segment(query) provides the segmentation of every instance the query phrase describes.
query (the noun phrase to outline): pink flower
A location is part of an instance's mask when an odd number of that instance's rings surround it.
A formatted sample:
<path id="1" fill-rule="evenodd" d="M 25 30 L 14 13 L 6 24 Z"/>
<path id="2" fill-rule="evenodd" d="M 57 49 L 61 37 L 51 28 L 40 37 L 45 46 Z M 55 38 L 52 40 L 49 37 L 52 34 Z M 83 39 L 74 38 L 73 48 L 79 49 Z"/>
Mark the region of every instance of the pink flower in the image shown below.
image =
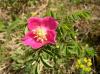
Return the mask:
<path id="1" fill-rule="evenodd" d="M 35 49 L 39 48 L 47 44 L 54 44 L 56 40 L 56 31 L 55 31 L 58 25 L 58 22 L 52 17 L 38 18 L 40 17 L 32 17 L 28 19 L 28 25 L 27 26 L 29 30 L 28 34 L 27 32 L 25 36 L 22 40 L 23 44 L 26 45 L 30 46 Z"/>

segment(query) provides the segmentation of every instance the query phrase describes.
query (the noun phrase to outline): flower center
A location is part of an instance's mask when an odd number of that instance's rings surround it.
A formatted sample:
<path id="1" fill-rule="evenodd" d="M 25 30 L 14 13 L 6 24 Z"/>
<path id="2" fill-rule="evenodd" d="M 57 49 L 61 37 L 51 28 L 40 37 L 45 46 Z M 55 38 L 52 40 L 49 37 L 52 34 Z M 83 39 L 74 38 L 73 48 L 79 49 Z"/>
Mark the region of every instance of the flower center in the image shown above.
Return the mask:
<path id="1" fill-rule="evenodd" d="M 40 27 L 34 30 L 33 31 L 34 36 L 35 34 L 34 38 L 38 41 L 42 42 L 47 40 L 46 35 L 47 34 L 46 30 Z"/>

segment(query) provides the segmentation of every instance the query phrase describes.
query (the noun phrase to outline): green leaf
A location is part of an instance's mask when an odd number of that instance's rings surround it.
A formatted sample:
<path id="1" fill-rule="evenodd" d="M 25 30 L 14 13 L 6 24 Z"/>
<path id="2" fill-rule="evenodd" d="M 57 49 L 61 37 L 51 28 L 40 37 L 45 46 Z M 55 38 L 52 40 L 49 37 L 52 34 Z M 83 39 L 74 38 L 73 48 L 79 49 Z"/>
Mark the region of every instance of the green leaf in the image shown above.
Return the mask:
<path id="1" fill-rule="evenodd" d="M 38 65 L 36 65 L 35 70 L 35 74 L 38 74 Z"/>
<path id="2" fill-rule="evenodd" d="M 22 64 L 19 64 L 14 62 L 14 63 L 11 64 L 11 65 L 13 68 L 13 70 L 17 70 L 21 68 Z"/>
<path id="3" fill-rule="evenodd" d="M 44 49 L 42 50 L 51 56 L 53 56 L 52 52 L 51 52 L 47 50 Z"/>
<path id="4" fill-rule="evenodd" d="M 69 54 L 76 54 L 77 56 L 78 52 L 77 49 L 73 49 L 75 48 L 67 50 L 71 53 Z"/>
<path id="5" fill-rule="evenodd" d="M 3 21 L 0 20 L 0 31 L 3 31 L 3 29 L 5 26 L 4 27 Z"/>
<path id="6" fill-rule="evenodd" d="M 68 15 L 67 17 L 66 15 L 66 20 L 69 24 L 70 23 L 72 22 L 73 23 L 78 20 L 83 19 L 87 20 L 90 19 L 91 15 L 89 11 L 83 10 L 79 10 L 81 11 L 77 11 L 73 13 Z"/>
<path id="7" fill-rule="evenodd" d="M 9 24 L 8 28 L 7 29 L 8 34 L 9 33 L 17 27 L 19 22 L 20 22 L 20 18 L 19 20 L 17 17 L 15 21 L 11 21 Z"/>
<path id="8" fill-rule="evenodd" d="M 92 49 L 86 49 L 86 54 L 93 57 L 95 55 L 95 51 Z"/>
<path id="9" fill-rule="evenodd" d="M 25 29 L 25 35 L 28 31 L 28 28 L 26 26 Z"/>
<path id="10" fill-rule="evenodd" d="M 44 59 L 40 56 L 40 58 L 42 62 L 46 67 L 50 68 L 54 67 L 51 65 Z"/>

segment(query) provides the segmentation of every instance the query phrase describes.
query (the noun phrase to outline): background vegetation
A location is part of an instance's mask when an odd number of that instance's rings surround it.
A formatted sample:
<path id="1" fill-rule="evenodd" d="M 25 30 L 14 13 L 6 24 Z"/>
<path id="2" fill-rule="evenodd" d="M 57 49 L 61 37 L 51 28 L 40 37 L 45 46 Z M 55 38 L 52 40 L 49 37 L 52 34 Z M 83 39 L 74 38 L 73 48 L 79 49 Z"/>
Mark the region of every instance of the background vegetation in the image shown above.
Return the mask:
<path id="1" fill-rule="evenodd" d="M 99 54 L 100 50 L 100 12 L 100 0 L 51 0 L 0 0 L 0 74 L 74 74 L 91 74 L 96 73 L 96 74 L 100 73 L 99 71 L 100 63 L 99 64 L 100 60 Z M 54 45 L 47 45 L 35 51 L 32 48 L 25 46 L 21 43 L 21 39 L 27 31 L 26 27 L 27 23 L 27 19 L 32 16 L 43 17 L 47 16 L 51 16 L 55 18 L 59 23 L 59 25 L 57 29 L 57 43 Z M 79 67 L 82 65 L 87 66 L 84 62 L 84 58 L 93 60 L 92 61 L 92 66 L 88 66 L 86 71 L 83 67 Z M 76 65 L 79 64 L 78 60 L 80 60 L 81 63 L 78 68 Z M 88 69 L 92 68 L 91 69 L 91 70 Z"/>

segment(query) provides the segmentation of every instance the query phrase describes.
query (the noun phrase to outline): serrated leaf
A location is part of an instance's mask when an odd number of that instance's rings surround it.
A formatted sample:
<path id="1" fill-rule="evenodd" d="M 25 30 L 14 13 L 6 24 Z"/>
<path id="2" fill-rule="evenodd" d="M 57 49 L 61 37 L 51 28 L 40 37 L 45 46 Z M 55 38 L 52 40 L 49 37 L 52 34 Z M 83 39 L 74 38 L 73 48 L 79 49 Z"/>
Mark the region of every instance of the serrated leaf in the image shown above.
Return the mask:
<path id="1" fill-rule="evenodd" d="M 46 67 L 50 68 L 54 67 L 51 65 L 44 59 L 40 56 L 40 58 L 42 62 Z"/>

